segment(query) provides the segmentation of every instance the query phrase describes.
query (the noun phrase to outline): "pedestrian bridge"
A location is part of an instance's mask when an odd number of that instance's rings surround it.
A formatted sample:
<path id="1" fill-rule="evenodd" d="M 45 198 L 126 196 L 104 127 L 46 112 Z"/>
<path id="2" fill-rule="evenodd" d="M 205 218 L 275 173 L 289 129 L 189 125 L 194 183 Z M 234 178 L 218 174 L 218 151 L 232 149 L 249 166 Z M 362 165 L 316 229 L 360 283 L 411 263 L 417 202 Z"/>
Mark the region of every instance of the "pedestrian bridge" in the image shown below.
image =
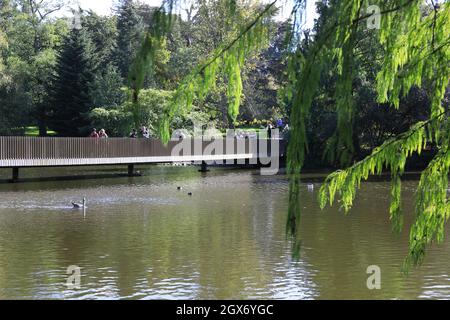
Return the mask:
<path id="1" fill-rule="evenodd" d="M 198 162 L 206 166 L 206 162 L 219 162 L 224 161 L 228 164 L 238 163 L 265 164 L 274 157 L 283 157 L 285 152 L 285 142 L 281 139 L 244 139 L 228 138 L 207 140 L 200 138 L 171 141 L 165 146 L 159 139 L 110 138 L 106 139 L 65 137 L 0 137 L 0 168 L 13 168 L 12 180 L 18 180 L 18 168 L 31 167 L 82 166 L 103 165 L 128 165 L 128 174 L 133 175 L 135 164 L 190 162 Z"/>

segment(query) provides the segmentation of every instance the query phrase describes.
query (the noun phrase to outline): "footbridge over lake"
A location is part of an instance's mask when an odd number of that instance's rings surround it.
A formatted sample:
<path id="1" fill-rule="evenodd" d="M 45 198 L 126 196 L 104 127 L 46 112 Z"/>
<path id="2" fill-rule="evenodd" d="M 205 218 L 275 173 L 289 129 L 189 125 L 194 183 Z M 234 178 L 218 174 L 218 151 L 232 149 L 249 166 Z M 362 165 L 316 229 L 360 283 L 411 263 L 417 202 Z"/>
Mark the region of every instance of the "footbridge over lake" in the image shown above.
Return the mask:
<path id="1" fill-rule="evenodd" d="M 166 145 L 159 140 L 152 139 L 114 138 L 102 139 L 98 138 L 30 137 L 0 137 L 0 168 L 12 168 L 12 182 L 17 181 L 19 177 L 19 168 L 34 167 L 90 166 L 105 165 L 126 165 L 130 176 L 135 175 L 134 166 L 138 164 L 177 163 L 193 162 L 202 164 L 202 169 L 206 170 L 207 164 L 218 163 L 225 161 L 226 164 L 260 164 L 267 165 L 274 157 L 279 158 L 284 156 L 286 148 L 284 139 L 276 139 L 227 138 L 219 139 L 188 139 L 171 141 Z"/>

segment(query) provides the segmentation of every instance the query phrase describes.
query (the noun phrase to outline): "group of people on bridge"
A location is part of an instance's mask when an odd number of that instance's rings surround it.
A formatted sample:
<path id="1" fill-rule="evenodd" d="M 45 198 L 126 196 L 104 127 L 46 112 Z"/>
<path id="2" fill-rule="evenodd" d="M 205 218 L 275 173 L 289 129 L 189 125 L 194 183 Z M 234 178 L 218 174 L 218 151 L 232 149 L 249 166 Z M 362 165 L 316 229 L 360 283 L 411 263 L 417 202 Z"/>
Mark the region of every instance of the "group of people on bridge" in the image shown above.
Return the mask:
<path id="1" fill-rule="evenodd" d="M 106 129 L 101 129 L 98 133 L 96 128 L 93 128 L 91 134 L 90 133 L 89 137 L 94 138 L 108 138 L 108 136 L 105 130 Z"/>
<path id="2" fill-rule="evenodd" d="M 281 131 L 282 135 L 286 135 L 289 131 L 289 127 L 287 123 L 281 119 L 278 119 L 275 125 L 269 122 L 266 128 L 268 139 L 272 138 L 272 129 L 278 129 Z M 91 138 L 108 138 L 108 134 L 107 134 L 105 129 L 101 129 L 98 133 L 96 128 L 93 128 L 89 136 Z M 142 126 L 140 129 L 140 135 L 144 138 L 150 139 L 150 132 L 146 126 Z M 250 132 L 242 132 L 238 130 L 234 134 L 236 138 L 250 138 Z M 138 138 L 138 132 L 136 129 L 132 129 L 132 131 L 129 135 L 129 138 L 134 138 L 132 139 Z M 185 137 L 183 133 L 179 133 L 177 136 L 181 139 L 184 139 Z"/>
<path id="3" fill-rule="evenodd" d="M 95 128 L 94 127 L 89 135 L 90 138 L 108 138 L 108 134 L 107 134 L 105 129 L 102 129 L 99 131 Z M 145 138 L 150 138 L 150 134 L 147 128 L 148 127 L 142 126 L 140 130 L 140 134 Z M 138 138 L 138 134 L 136 129 L 133 129 L 129 136 L 129 138 Z"/>
<path id="4" fill-rule="evenodd" d="M 141 134 L 143 138 L 147 138 L 148 139 L 150 138 L 150 134 L 147 127 L 143 126 L 140 129 L 140 134 Z M 129 136 L 131 138 L 138 138 L 138 134 L 136 129 L 133 129 Z"/>

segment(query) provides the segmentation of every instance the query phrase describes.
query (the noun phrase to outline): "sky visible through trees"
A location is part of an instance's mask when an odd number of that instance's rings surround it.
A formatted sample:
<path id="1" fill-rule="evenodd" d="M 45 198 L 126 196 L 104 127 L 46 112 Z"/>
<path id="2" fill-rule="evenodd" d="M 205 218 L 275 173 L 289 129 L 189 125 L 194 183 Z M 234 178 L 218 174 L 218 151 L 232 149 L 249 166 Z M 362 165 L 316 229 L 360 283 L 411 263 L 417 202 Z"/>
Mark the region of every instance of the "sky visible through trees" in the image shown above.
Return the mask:
<path id="1" fill-rule="evenodd" d="M 79 5 L 82 9 L 87 10 L 92 10 L 100 15 L 108 15 L 112 14 L 111 9 L 118 0 L 98 0 L 94 1 L 88 0 L 78 0 L 78 4 L 76 1 L 71 7 L 75 8 Z M 312 28 L 314 23 L 314 19 L 317 18 L 317 15 L 314 1 L 308 1 L 307 3 L 306 14 L 304 24 L 305 29 Z M 276 19 L 281 20 L 286 20 L 289 16 L 292 10 L 293 4 L 293 0 L 281 0 L 283 5 L 279 13 L 276 17 Z M 162 4 L 162 0 L 140 0 L 140 2 L 147 4 L 154 7 L 158 7 Z M 69 10 L 64 10 L 57 13 L 53 16 L 58 16 L 69 15 L 71 14 Z M 266 0 L 265 2 L 270 2 Z"/>

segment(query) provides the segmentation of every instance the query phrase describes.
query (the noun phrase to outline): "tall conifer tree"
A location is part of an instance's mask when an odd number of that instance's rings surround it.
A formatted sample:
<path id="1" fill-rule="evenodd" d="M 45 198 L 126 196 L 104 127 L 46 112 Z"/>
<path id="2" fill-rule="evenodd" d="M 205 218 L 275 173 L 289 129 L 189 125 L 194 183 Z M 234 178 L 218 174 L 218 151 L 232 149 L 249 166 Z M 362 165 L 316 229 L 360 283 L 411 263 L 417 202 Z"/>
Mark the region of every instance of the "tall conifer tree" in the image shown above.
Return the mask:
<path id="1" fill-rule="evenodd" d="M 88 114 L 93 106 L 93 102 L 91 90 L 94 79 L 95 67 L 92 56 L 92 46 L 84 30 L 73 29 L 65 41 L 62 51 L 59 56 L 54 83 L 52 104 L 51 125 L 52 129 L 62 136 L 84 136 L 90 131 Z"/>
<path id="2" fill-rule="evenodd" d="M 137 9 L 133 1 L 134 0 L 121 0 L 117 12 L 118 16 L 117 21 L 117 29 L 118 33 L 117 42 L 117 47 L 114 53 L 114 59 L 122 77 L 127 79 L 128 75 L 129 67 L 135 55 L 135 53 L 140 46 L 141 40 L 140 36 L 141 24 L 141 19 L 138 14 Z"/>

